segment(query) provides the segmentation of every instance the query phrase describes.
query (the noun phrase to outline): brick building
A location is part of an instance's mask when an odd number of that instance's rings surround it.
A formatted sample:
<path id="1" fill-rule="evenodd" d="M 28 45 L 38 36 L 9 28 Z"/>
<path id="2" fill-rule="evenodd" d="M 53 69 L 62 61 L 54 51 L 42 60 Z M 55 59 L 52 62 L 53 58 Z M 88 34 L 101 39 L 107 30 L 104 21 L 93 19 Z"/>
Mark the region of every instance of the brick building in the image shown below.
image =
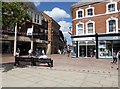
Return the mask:
<path id="1" fill-rule="evenodd" d="M 14 49 L 16 48 L 20 48 L 20 55 L 26 55 L 28 54 L 28 50 L 32 48 L 34 50 L 39 49 L 37 50 L 41 50 L 41 49 L 45 51 L 45 53 L 49 54 L 53 53 L 57 53 L 59 48 L 61 50 L 63 49 L 65 44 L 64 39 L 64 37 L 61 31 L 59 30 L 60 26 L 59 24 L 50 17 L 44 13 L 42 12 L 38 12 L 34 4 L 30 2 L 27 2 L 23 4 L 26 4 L 28 6 L 28 10 L 27 11 L 31 18 L 32 19 L 31 22 L 26 22 L 26 24 L 21 26 L 18 23 L 17 26 L 17 33 L 16 42 L 16 46 L 15 48 L 14 42 L 15 44 L 15 29 L 0 29 L 0 33 L 2 34 L 0 37 L 1 41 L 0 42 L 2 45 L 2 49 L 0 49 L 0 53 L 11 54 L 15 53 L 16 50 Z M 32 36 L 27 35 L 27 33 L 28 29 L 34 30 L 32 32 L 33 36 L 31 35 Z"/>
<path id="2" fill-rule="evenodd" d="M 105 2 L 104 1 L 88 2 L 80 2 L 72 5 L 70 9 L 71 9 L 72 17 L 72 29 L 73 27 L 72 34 L 73 45 L 76 49 L 75 51 L 77 55 L 75 56 L 80 57 L 91 57 L 96 56 L 96 58 L 112 58 L 113 51 L 116 51 L 120 50 L 120 19 L 119 21 L 120 16 L 118 12 L 120 12 L 120 1 L 118 0 L 111 1 L 113 0 Z"/>
<path id="3" fill-rule="evenodd" d="M 50 54 L 53 53 L 51 54 L 58 53 L 59 48 L 61 51 L 64 49 L 65 43 L 63 33 L 59 30 L 60 28 L 60 26 L 54 19 L 43 12 L 42 11 L 42 15 L 44 16 L 44 19 L 45 17 L 48 22 L 48 44 L 47 48 L 48 46 L 47 50 L 47 54 Z"/>
<path id="4" fill-rule="evenodd" d="M 23 3 L 27 5 L 28 5 L 29 9 L 28 7 L 28 13 L 32 19 L 32 21 L 30 22 L 26 22 L 26 24 L 25 25 L 21 25 L 17 24 L 17 30 L 16 45 L 17 48 L 20 48 L 20 55 L 26 55 L 28 54 L 28 50 L 31 49 L 31 43 L 33 40 L 33 50 L 37 49 L 35 48 L 41 49 L 39 48 L 46 49 L 47 47 L 48 42 L 47 35 L 48 37 L 47 31 L 48 29 L 47 28 L 48 24 L 46 20 L 45 22 L 45 20 L 41 13 L 37 12 L 35 5 L 32 3 L 26 2 L 28 3 Z M 1 41 L 0 42 L 2 45 L 2 50 L 1 48 L 0 53 L 7 54 L 13 54 L 13 53 L 15 49 L 15 30 L 14 28 L 12 29 L 0 29 L 0 33 L 2 33 L 2 35 L 0 37 Z M 33 28 L 33 33 L 32 31 L 33 37 L 32 39 L 32 36 L 28 36 L 27 34 L 28 28 Z"/>

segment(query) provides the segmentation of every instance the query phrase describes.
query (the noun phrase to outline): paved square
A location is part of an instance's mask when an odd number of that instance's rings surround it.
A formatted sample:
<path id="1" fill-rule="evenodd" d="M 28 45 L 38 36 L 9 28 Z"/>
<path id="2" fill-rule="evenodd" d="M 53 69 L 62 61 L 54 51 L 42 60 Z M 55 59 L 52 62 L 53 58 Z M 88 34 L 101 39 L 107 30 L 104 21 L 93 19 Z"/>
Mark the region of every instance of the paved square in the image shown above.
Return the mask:
<path id="1" fill-rule="evenodd" d="M 53 55 L 47 55 L 50 57 L 54 60 L 54 67 L 50 69 L 50 68 L 40 64 L 37 65 L 39 66 L 32 66 L 28 65 L 25 67 L 12 67 L 14 68 L 6 72 L 2 72 L 2 87 L 118 87 L 118 74 L 117 65 L 114 65 L 109 62 L 112 60 L 100 60 L 92 58 L 86 58 L 88 59 L 82 58 L 72 58 L 68 57 L 65 55 L 60 55 L 57 54 Z M 0 70 L 3 71 L 3 69 Z M 22 64 L 24 64 L 23 62 Z"/>

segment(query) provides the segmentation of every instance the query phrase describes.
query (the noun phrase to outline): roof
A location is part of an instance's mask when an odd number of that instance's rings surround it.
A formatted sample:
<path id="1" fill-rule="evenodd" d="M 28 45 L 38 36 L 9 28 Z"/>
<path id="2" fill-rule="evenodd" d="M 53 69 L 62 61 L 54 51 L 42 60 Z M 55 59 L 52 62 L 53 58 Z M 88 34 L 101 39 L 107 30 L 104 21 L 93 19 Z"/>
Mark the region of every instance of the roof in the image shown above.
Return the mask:
<path id="1" fill-rule="evenodd" d="M 73 4 L 70 8 L 71 12 L 73 8 L 77 7 L 81 7 L 89 5 L 95 4 L 103 2 L 110 2 L 110 0 L 85 0 L 87 1 L 83 1 Z M 120 1 L 118 0 L 112 0 L 118 2 Z"/>
<path id="2" fill-rule="evenodd" d="M 41 11 L 40 13 L 44 14 L 42 15 L 45 16 L 44 15 L 51 19 L 52 21 L 60 27 L 61 27 L 53 18 L 49 16 L 45 13 Z M 44 18 L 45 18 L 46 17 L 44 17 Z"/>
<path id="3" fill-rule="evenodd" d="M 96 1 L 94 2 L 79 2 L 75 4 L 73 4 L 70 8 L 71 12 L 73 8 L 77 7 L 81 7 L 93 4 L 99 3 L 101 3 Z"/>

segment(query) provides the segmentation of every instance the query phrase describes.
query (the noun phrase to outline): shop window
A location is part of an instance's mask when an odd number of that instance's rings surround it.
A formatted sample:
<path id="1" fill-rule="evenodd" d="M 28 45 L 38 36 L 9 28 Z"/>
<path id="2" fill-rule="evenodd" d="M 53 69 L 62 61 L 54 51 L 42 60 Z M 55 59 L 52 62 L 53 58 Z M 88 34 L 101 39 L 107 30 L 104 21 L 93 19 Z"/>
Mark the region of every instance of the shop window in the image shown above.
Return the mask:
<path id="1" fill-rule="evenodd" d="M 118 33 L 118 19 L 116 18 L 109 18 L 107 21 L 106 19 L 107 23 L 107 27 L 106 25 L 107 29 L 107 33 Z"/>
<path id="2" fill-rule="evenodd" d="M 84 17 L 84 10 L 82 9 L 80 9 L 76 11 L 76 16 L 77 18 L 81 18 Z"/>
<path id="3" fill-rule="evenodd" d="M 84 34 L 84 24 L 82 23 L 78 23 L 76 26 L 76 31 L 77 29 L 76 33 L 77 35 L 81 35 Z"/>
<path id="4" fill-rule="evenodd" d="M 110 2 L 112 3 L 108 3 L 106 6 L 106 13 L 118 12 L 117 11 L 117 2 Z"/>
<path id="5" fill-rule="evenodd" d="M 99 41 L 98 52 L 99 50 L 99 58 L 112 58 L 112 45 L 111 41 Z"/>
<path id="6" fill-rule="evenodd" d="M 88 23 L 87 21 L 86 28 L 86 34 L 91 34 L 95 33 L 95 24 L 94 26 L 95 22 L 91 21 L 89 21 Z"/>

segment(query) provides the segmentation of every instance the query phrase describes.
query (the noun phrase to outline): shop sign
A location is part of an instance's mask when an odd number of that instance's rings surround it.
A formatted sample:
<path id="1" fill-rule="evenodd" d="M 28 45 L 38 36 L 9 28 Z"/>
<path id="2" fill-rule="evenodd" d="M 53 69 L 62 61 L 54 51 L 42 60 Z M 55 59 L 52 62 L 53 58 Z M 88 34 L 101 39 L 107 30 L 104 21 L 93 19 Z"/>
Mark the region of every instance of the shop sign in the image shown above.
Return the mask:
<path id="1" fill-rule="evenodd" d="M 33 34 L 33 29 L 32 28 L 28 28 L 27 30 L 27 34 L 28 36 L 32 36 Z"/>
<path id="2" fill-rule="evenodd" d="M 8 35 L 2 35 L 2 39 L 8 39 Z"/>
<path id="3" fill-rule="evenodd" d="M 120 40 L 120 36 L 107 36 L 105 37 L 98 37 L 98 40 Z"/>

